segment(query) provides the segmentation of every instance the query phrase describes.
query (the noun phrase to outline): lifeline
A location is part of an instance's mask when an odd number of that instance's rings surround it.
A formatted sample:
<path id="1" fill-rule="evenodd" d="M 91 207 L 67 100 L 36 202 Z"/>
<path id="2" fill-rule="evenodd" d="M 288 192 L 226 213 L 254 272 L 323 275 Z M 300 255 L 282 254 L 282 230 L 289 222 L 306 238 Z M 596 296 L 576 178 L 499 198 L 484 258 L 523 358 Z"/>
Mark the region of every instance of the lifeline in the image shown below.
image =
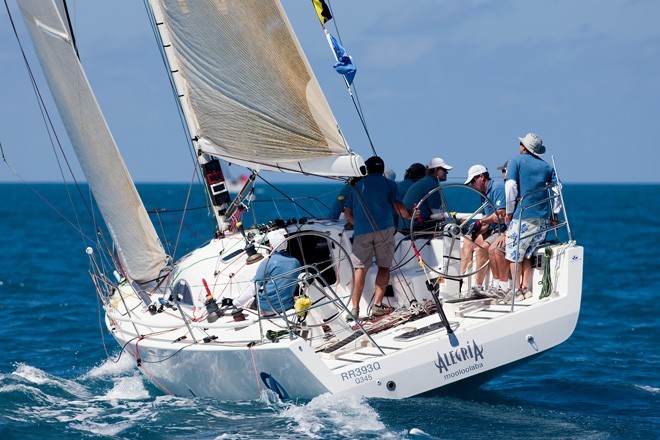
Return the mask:
<path id="1" fill-rule="evenodd" d="M 483 346 L 479 346 L 473 339 L 471 346 L 468 342 L 467 347 L 463 347 L 441 354 L 438 351 L 438 361 L 434 363 L 441 374 L 443 371 L 448 372 L 448 367 L 467 360 L 471 360 L 477 361 L 480 359 L 484 360 Z"/>

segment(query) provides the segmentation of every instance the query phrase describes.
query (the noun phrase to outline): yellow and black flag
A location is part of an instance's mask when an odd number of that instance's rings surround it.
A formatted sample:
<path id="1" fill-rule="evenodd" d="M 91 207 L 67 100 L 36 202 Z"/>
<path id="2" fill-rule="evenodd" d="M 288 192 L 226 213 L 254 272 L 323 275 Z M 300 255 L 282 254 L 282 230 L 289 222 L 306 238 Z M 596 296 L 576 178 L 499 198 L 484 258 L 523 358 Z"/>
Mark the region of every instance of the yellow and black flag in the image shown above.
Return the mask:
<path id="1" fill-rule="evenodd" d="M 327 22 L 332 19 L 332 16 L 329 8 L 324 0 L 312 0 L 317 13 L 319 19 L 323 26 Z"/>

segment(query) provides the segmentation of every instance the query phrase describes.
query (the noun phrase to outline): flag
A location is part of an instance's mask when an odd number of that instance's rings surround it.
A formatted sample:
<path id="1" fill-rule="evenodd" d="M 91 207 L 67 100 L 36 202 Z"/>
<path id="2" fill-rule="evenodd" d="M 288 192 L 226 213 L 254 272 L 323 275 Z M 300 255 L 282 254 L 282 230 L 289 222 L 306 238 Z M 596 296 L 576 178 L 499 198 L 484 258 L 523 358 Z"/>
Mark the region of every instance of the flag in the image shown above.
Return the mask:
<path id="1" fill-rule="evenodd" d="M 319 19 L 323 26 L 327 22 L 333 18 L 331 14 L 330 10 L 324 0 L 312 0 Z"/>
<path id="2" fill-rule="evenodd" d="M 352 84 L 354 77 L 356 73 L 356 67 L 353 63 L 352 57 L 346 53 L 346 51 L 332 35 L 328 33 L 331 44 L 337 58 L 337 62 L 333 66 L 337 72 L 345 76 L 347 82 L 350 86 Z"/>

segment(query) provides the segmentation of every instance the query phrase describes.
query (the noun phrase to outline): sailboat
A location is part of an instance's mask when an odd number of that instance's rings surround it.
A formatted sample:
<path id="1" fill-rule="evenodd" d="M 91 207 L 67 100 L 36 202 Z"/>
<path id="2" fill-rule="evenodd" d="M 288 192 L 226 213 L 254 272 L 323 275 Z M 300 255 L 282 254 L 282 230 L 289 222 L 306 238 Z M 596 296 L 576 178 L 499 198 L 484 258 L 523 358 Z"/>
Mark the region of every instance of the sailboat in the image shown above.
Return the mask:
<path id="1" fill-rule="evenodd" d="M 199 164 L 217 229 L 202 246 L 176 260 L 167 255 L 128 172 L 77 57 L 65 5 L 62 1 L 17 0 L 46 78 L 72 144 L 111 238 L 88 248 L 94 286 L 103 303 L 106 328 L 145 376 L 168 394 L 232 400 L 258 399 L 264 392 L 277 394 L 281 399 L 310 399 L 325 393 L 396 399 L 431 393 L 495 375 L 507 367 L 557 346 L 571 336 L 577 322 L 581 300 L 583 248 L 572 239 L 560 185 L 543 190 L 548 202 L 558 201 L 564 211 L 555 229 L 567 231 L 567 239 L 547 239 L 533 255 L 533 296 L 505 301 L 494 298 L 474 298 L 468 295 L 475 273 L 485 267 L 460 270 L 461 248 L 470 237 L 466 226 L 482 217 L 485 203 L 467 209 L 450 207 L 450 191 L 472 191 L 464 185 L 445 185 L 431 191 L 441 195 L 444 213 L 430 230 L 418 231 L 411 227 L 398 231 L 391 275 L 385 301 L 394 311 L 379 318 L 357 316 L 347 319 L 355 278 L 350 256 L 353 232 L 343 219 L 315 218 L 283 220 L 274 212 L 267 223 L 245 226 L 240 214 L 250 202 L 250 187 L 259 173 L 278 172 L 347 179 L 365 175 L 365 161 L 346 142 L 281 5 L 279 0 L 149 0 L 147 9 L 158 37 Z M 238 164 L 254 172 L 232 200 L 223 178 L 222 163 Z M 267 278 L 257 272 L 272 263 L 279 244 L 299 263 L 297 270 Z M 260 295 L 268 282 L 295 288 L 295 299 L 275 297 L 266 313 Z M 368 311 L 373 302 L 374 267 L 368 273 L 360 308 Z M 260 297 L 249 305 L 239 301 L 247 291 Z M 283 242 L 273 243 L 274 230 Z M 281 309 L 276 304 L 294 304 Z"/>

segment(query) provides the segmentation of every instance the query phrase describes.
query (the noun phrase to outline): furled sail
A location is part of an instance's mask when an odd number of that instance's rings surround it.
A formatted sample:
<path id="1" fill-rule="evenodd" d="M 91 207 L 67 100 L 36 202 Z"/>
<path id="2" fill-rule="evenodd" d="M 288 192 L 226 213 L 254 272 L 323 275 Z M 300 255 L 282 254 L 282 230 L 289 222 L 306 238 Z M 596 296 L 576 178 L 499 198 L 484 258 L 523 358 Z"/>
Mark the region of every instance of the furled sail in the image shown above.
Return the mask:
<path id="1" fill-rule="evenodd" d="M 362 159 L 348 149 L 339 131 L 337 123 L 295 36 L 279 0 L 149 0 L 163 43 L 190 130 L 203 151 L 230 162 L 258 169 L 269 169 L 325 175 L 358 175 Z"/>
<path id="2" fill-rule="evenodd" d="M 76 154 L 129 277 L 139 282 L 144 282 L 157 278 L 166 264 L 166 255 L 119 152 L 74 50 L 69 29 L 59 12 L 64 10 L 60 2 L 51 0 L 17 0 L 20 7 L 50 89 Z"/>

